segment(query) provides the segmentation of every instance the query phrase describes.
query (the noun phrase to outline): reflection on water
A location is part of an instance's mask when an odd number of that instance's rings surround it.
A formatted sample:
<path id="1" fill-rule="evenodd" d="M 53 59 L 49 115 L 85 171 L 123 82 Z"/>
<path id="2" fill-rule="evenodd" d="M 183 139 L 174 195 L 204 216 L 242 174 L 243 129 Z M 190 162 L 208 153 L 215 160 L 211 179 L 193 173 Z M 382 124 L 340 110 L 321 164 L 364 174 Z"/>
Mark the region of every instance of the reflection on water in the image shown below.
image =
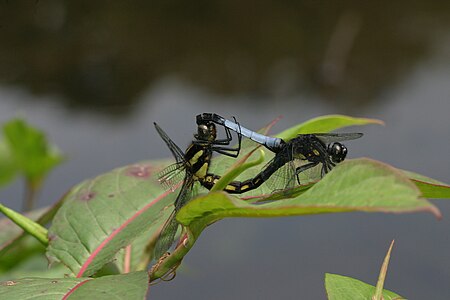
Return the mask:
<path id="1" fill-rule="evenodd" d="M 25 88 L 37 94 L 57 94 L 72 107 L 101 107 L 102 112 L 126 113 L 131 104 L 137 102 L 145 89 L 161 76 L 175 74 L 194 84 L 223 95 L 240 94 L 275 97 L 304 93 L 319 95 L 321 99 L 332 101 L 339 100 L 339 105 L 352 103 L 363 104 L 369 102 L 388 86 L 394 84 L 430 52 L 431 40 L 448 31 L 450 20 L 450 1 L 360 1 L 336 2 L 325 5 L 319 1 L 261 1 L 257 3 L 232 1 L 195 2 L 173 1 L 136 1 L 130 2 L 101 1 L 0 1 L 0 82 Z"/>

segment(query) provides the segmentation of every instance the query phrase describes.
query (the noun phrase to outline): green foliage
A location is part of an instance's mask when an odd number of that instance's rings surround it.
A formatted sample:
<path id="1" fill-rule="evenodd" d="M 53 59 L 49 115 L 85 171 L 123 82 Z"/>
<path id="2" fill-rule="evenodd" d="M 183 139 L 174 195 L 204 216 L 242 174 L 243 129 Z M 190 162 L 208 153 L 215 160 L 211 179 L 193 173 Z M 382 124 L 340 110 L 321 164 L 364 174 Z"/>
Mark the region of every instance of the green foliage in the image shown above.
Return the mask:
<path id="1" fill-rule="evenodd" d="M 348 277 L 335 274 L 329 274 L 328 272 L 325 276 L 325 285 L 328 297 L 329 300 L 366 300 L 371 299 L 375 295 L 376 287 L 363 282 L 359 280 Z M 399 300 L 404 298 L 400 296 L 393 292 L 384 289 L 382 294 L 384 300 Z"/>
<path id="2" fill-rule="evenodd" d="M 26 186 L 26 196 L 24 206 L 24 210 L 31 210 L 35 200 L 35 195 L 40 188 L 48 172 L 60 163 L 63 159 L 56 148 L 48 143 L 44 133 L 37 129 L 27 124 L 24 120 L 18 119 L 14 119 L 3 125 L 3 139 L 0 143 L 0 186 L 7 184 L 13 180 L 15 176 L 20 174 L 25 178 Z"/>
<path id="3" fill-rule="evenodd" d="M 56 148 L 49 145 L 43 132 L 29 125 L 24 121 L 20 119 L 14 119 L 3 125 L 4 143 L 8 150 L 4 150 L 4 155 L 9 157 L 17 172 L 22 173 L 25 177 L 33 186 L 38 187 L 45 176 L 48 172 L 62 161 L 62 157 L 59 153 Z"/>
<path id="4" fill-rule="evenodd" d="M 60 300 L 70 295 L 70 299 L 94 299 L 98 300 L 121 299 L 144 299 L 147 292 L 148 284 L 148 277 L 147 272 L 137 272 L 127 274 L 108 276 L 94 279 L 92 278 L 56 278 L 52 279 L 42 278 L 27 278 L 16 280 L 5 281 L 0 283 L 0 299 L 56 299 Z"/>
<path id="5" fill-rule="evenodd" d="M 51 291 L 60 298 L 73 288 L 77 287 L 71 297 L 104 299 L 95 292 L 104 293 L 110 298 L 127 290 L 136 290 L 134 295 L 127 294 L 128 299 L 142 299 L 147 287 L 148 278 L 145 270 L 152 259 L 151 254 L 160 230 L 172 211 L 179 190 L 166 191 L 158 181 L 158 172 L 169 162 L 147 161 L 119 168 L 83 182 L 72 188 L 57 205 L 46 212 L 43 217 L 37 218 L 38 214 L 25 218 L 3 207 L 0 208 L 27 232 L 41 240 L 45 230 L 40 226 L 52 219 L 52 224 L 48 231 L 48 245 L 46 253 L 54 269 L 75 278 L 55 279 L 55 285 L 45 278 L 51 273 L 43 272 L 35 279 L 21 279 L 15 282 L 26 284 L 0 283 L 0 296 L 18 296 L 29 291 L 28 286 Z M 235 196 L 219 191 L 208 192 L 199 186 L 200 193 L 178 212 L 177 220 L 184 226 L 180 237 L 181 242 L 171 255 L 162 257 L 151 269 L 150 276 L 152 280 L 160 278 L 178 267 L 204 229 L 211 224 L 223 218 L 240 217 L 273 217 L 358 211 L 392 213 L 430 212 L 439 217 L 440 211 L 425 198 L 450 198 L 450 186 L 420 175 L 399 170 L 380 162 L 364 158 L 342 162 L 321 180 L 297 187 L 289 192 L 283 191 L 274 193 L 264 184 L 258 189 L 249 193 Z M 23 121 L 16 120 L 5 126 L 5 142 L 0 154 L 11 155 L 16 172 L 22 172 L 28 179 L 40 183 L 48 171 L 61 161 L 61 157 L 48 146 L 42 134 L 26 125 Z M 237 160 L 222 156 L 213 158 L 212 172 L 224 175 L 216 189 L 223 187 L 234 178 L 246 179 L 260 171 L 260 164 L 270 160 L 273 155 L 266 150 L 255 151 L 255 144 L 245 140 L 241 152 L 244 158 Z M 317 118 L 289 129 L 278 135 L 289 140 L 298 133 L 313 132 L 324 132 L 352 125 L 381 124 L 378 120 L 353 118 L 344 116 L 334 115 Z M 11 252 L 15 249 L 22 253 L 42 253 L 42 248 L 36 250 L 36 245 L 23 238 L 20 232 L 11 230 L 12 224 L 2 225 L 7 227 L 9 232 L 1 237 L 0 254 L 9 255 L 20 265 L 32 265 L 36 257 L 32 255 L 14 257 Z M 373 296 L 376 289 L 358 281 L 327 274 L 327 291 L 330 299 L 357 299 L 345 297 L 360 290 L 369 290 Z M 4 268 L 4 275 L 17 276 L 11 268 Z M 347 292 L 339 294 L 338 285 L 344 285 Z M 390 292 L 383 291 L 384 299 L 390 299 Z M 6 171 L 0 178 L 12 178 Z M 107 267 L 112 276 L 103 276 Z M 0 164 L 7 164 L 7 160 L 0 160 Z M 94 280 L 86 276 L 98 276 Z M 116 274 L 134 272 L 126 275 Z"/>

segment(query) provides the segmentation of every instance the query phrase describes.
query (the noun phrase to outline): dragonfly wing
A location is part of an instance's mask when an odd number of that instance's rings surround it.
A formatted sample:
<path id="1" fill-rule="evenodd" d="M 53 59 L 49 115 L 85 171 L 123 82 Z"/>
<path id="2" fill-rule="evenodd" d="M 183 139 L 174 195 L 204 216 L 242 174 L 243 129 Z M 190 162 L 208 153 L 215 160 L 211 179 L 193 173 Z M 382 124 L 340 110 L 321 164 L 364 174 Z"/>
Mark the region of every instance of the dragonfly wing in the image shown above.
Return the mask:
<path id="1" fill-rule="evenodd" d="M 173 244 L 178 227 L 178 223 L 175 217 L 176 215 L 175 209 L 171 214 L 161 230 L 157 241 L 155 245 L 154 251 L 153 258 L 157 260 L 167 252 Z"/>
<path id="2" fill-rule="evenodd" d="M 154 125 L 158 133 L 164 141 L 168 147 L 175 158 L 176 162 L 179 163 L 185 162 L 184 153 L 169 137 L 156 122 Z"/>
<path id="3" fill-rule="evenodd" d="M 320 140 L 326 144 L 332 143 L 333 142 L 337 142 L 351 140 L 357 139 L 363 136 L 363 133 L 315 133 L 314 135 Z"/>
<path id="4" fill-rule="evenodd" d="M 175 202 L 175 206 L 173 211 L 162 228 L 155 246 L 153 258 L 158 259 L 163 255 L 170 249 L 174 242 L 176 234 L 178 230 L 179 224 L 176 219 L 176 215 L 179 210 L 190 200 L 191 196 L 192 188 L 194 181 L 191 176 L 186 176 L 185 180 L 183 184 Z"/>
<path id="5" fill-rule="evenodd" d="M 174 163 L 165 168 L 161 171 L 158 174 L 159 181 L 166 189 L 175 190 L 175 186 L 180 182 L 183 180 L 183 176 L 185 176 L 185 173 L 186 165 L 182 163 Z"/>
<path id="6" fill-rule="evenodd" d="M 295 186 L 295 167 L 293 164 L 293 160 L 291 151 L 289 151 L 287 160 L 288 162 L 276 170 L 272 175 L 266 182 L 268 186 L 273 192 L 286 189 Z M 273 163 L 276 158 L 276 155 L 266 166 Z M 281 154 L 276 154 L 279 155 Z"/>

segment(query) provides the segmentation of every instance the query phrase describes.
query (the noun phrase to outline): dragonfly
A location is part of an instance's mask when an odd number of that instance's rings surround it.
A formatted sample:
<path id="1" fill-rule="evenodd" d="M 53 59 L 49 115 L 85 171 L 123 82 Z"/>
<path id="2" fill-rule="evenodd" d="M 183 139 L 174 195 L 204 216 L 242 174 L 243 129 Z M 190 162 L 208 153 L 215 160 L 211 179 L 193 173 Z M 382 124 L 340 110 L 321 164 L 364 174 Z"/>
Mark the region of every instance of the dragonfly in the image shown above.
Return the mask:
<path id="1" fill-rule="evenodd" d="M 238 146 L 234 148 L 228 147 L 233 139 L 230 128 L 224 127 L 227 138 L 221 139 L 217 139 L 217 128 L 214 122 L 197 118 L 197 132 L 194 136 L 193 140 L 184 152 L 176 145 L 157 123 L 154 123 L 155 129 L 166 144 L 174 157 L 176 162 L 162 170 L 159 174 L 159 181 L 168 188 L 174 191 L 181 182 L 181 187 L 174 203 L 174 209 L 161 230 L 160 234 L 155 246 L 153 258 L 157 259 L 165 254 L 170 249 L 174 242 L 179 225 L 176 219 L 176 214 L 192 197 L 194 183 L 198 181 L 202 183 L 208 171 L 213 152 L 215 152 L 235 158 L 238 156 L 241 148 L 241 136 L 237 128 Z M 235 124 L 239 125 L 235 120 Z"/>
<path id="2" fill-rule="evenodd" d="M 257 175 L 244 181 L 231 181 L 224 189 L 227 193 L 240 194 L 256 189 L 273 177 L 271 190 L 287 190 L 295 186 L 295 181 L 300 185 L 300 174 L 321 164 L 320 175 L 320 179 L 324 176 L 334 167 L 345 159 L 348 152 L 347 147 L 340 142 L 344 141 L 353 140 L 362 137 L 363 133 L 328 133 L 300 134 L 288 141 L 278 138 L 266 136 L 245 128 L 235 122 L 226 119 L 214 113 L 204 113 L 197 116 L 197 120 L 201 120 L 205 122 L 209 121 L 234 131 L 239 130 L 240 134 L 264 146 L 275 154 L 274 156 Z M 210 190 L 222 176 L 209 173 L 205 176 L 203 185 Z"/>

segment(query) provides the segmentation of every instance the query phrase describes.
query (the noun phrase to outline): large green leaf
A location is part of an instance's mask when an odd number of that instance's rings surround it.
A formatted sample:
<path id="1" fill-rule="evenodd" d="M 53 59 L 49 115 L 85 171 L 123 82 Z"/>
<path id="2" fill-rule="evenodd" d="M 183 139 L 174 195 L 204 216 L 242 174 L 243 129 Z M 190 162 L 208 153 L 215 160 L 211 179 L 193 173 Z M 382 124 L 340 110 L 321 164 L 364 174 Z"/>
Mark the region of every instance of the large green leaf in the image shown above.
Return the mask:
<path id="1" fill-rule="evenodd" d="M 99 300 L 122 299 L 133 299 L 140 300 L 145 299 L 148 287 L 148 276 L 146 272 L 137 272 L 123 275 L 106 276 L 94 279 L 90 278 L 57 278 L 53 279 L 35 278 L 26 278 L 18 280 L 13 280 L 5 281 L 0 283 L 0 299 L 42 299 L 49 300 L 53 299 L 57 300 L 66 299 L 94 299 Z"/>
<path id="2" fill-rule="evenodd" d="M 137 164 L 119 168 L 93 179 L 84 182 L 75 187 L 66 195 L 64 204 L 57 213 L 49 230 L 49 245 L 47 253 L 49 259 L 59 261 L 66 265 L 74 274 L 79 277 L 92 275 L 104 265 L 113 259 L 119 250 L 131 244 L 135 238 L 146 231 L 155 240 L 158 231 L 170 213 L 177 192 L 164 191 L 157 179 L 157 173 L 161 168 L 161 164 L 144 162 Z"/>
<path id="3" fill-rule="evenodd" d="M 421 196 L 420 190 L 403 173 L 392 167 L 383 163 L 368 159 L 359 159 L 355 160 L 349 160 L 339 165 L 320 181 L 304 190 L 297 196 L 293 198 L 283 199 L 287 195 L 282 192 L 276 197 L 269 197 L 278 200 L 256 204 L 222 192 L 213 192 L 193 200 L 181 209 L 177 215 L 177 220 L 185 226 L 185 233 L 183 247 L 179 247 L 152 272 L 152 280 L 162 276 L 178 265 L 205 227 L 221 219 L 229 217 L 276 217 L 300 215 L 357 211 L 399 213 L 428 211 L 440 217 L 440 211 Z"/>
<path id="4" fill-rule="evenodd" d="M 182 208 L 176 218 L 183 224 L 189 227 L 193 223 L 202 223 L 207 224 L 226 217 L 271 217 L 353 211 L 380 212 L 390 212 L 394 213 L 428 211 L 439 217 L 440 213 L 437 208 L 421 197 L 420 191 L 405 175 L 388 165 L 368 159 L 357 159 L 347 161 L 339 165 L 320 181 L 298 197 L 262 204 L 255 205 L 224 193 L 212 193 L 192 201 Z"/>
<path id="5" fill-rule="evenodd" d="M 370 285 L 359 280 L 348 277 L 335 274 L 331 274 L 327 273 L 325 276 L 325 284 L 327 295 L 329 300 L 370 300 L 375 293 L 375 286 Z M 384 289 L 382 294 L 384 300 L 399 300 L 404 298 L 393 292 Z"/>

